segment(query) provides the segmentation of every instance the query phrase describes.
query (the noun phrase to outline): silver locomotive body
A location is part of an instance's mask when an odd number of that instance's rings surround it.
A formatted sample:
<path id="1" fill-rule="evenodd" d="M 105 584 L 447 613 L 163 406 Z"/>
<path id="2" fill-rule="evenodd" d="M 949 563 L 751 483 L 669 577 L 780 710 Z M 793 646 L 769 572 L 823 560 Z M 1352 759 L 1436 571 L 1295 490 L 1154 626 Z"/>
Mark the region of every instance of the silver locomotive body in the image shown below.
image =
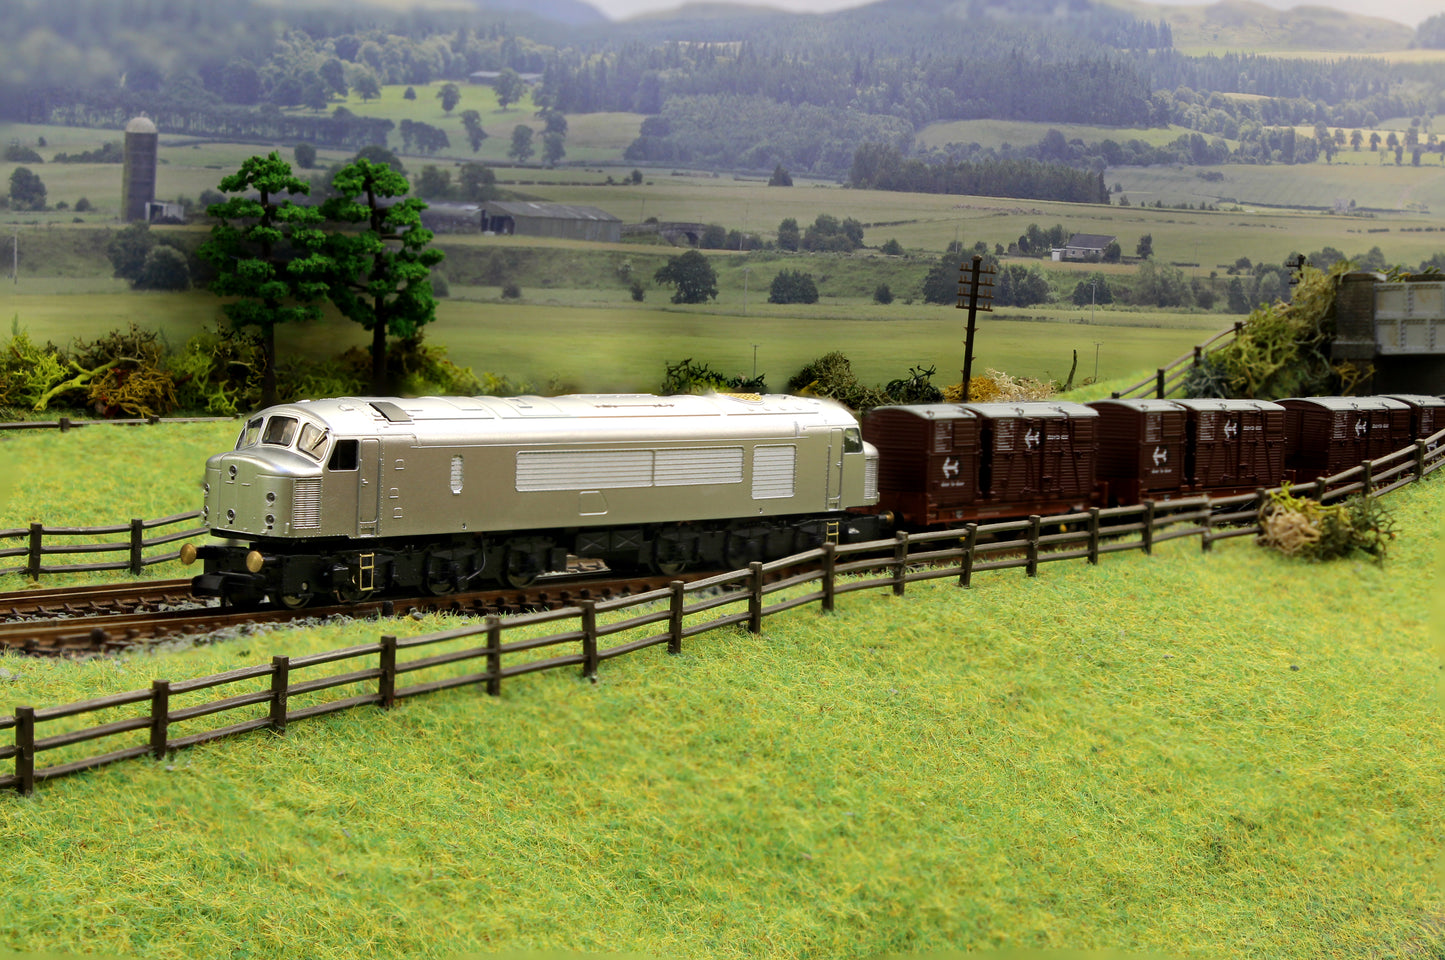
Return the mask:
<path id="1" fill-rule="evenodd" d="M 195 580 L 196 593 L 253 602 L 268 596 L 289 604 L 302 604 L 319 592 L 354 598 L 380 588 L 422 586 L 440 594 L 484 577 L 514 584 L 562 566 L 568 554 L 605 559 L 615 565 L 671 570 L 707 562 L 736 563 L 793 552 L 839 535 L 839 524 L 858 523 L 844 511 L 877 502 L 877 453 L 862 442 L 858 424 L 845 409 L 828 401 L 798 397 L 597 395 L 539 398 L 336 399 L 280 405 L 249 419 L 234 449 L 207 461 L 205 512 L 213 534 L 233 542 L 199 549 L 206 572 Z"/>

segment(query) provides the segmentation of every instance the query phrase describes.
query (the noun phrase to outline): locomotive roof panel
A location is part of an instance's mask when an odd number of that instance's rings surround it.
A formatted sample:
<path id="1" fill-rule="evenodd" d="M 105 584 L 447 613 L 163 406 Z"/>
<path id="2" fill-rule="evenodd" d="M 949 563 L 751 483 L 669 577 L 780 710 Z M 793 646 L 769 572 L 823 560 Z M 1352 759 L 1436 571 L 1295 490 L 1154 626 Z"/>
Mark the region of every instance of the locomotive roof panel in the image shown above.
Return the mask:
<path id="1" fill-rule="evenodd" d="M 971 403 L 966 406 L 982 417 L 988 419 L 1003 419 L 1020 417 L 1035 418 L 1060 418 L 1081 419 L 1096 418 L 1100 415 L 1094 408 L 1078 403 L 1063 401 L 1024 401 L 1012 402 Z"/>
<path id="2" fill-rule="evenodd" d="M 510 438 L 527 437 L 542 443 L 562 437 L 603 441 L 638 438 L 737 437 L 752 435 L 793 436 L 803 426 L 856 427 L 858 423 L 844 407 L 830 400 L 774 395 L 657 396 L 637 394 L 577 395 L 558 397 L 509 397 L 335 398 L 278 405 L 256 414 L 300 416 L 326 425 L 338 436 L 365 436 L 399 432 L 427 439 L 504 441 Z"/>
<path id="3" fill-rule="evenodd" d="M 1399 410 L 1408 409 L 1409 405 L 1401 400 L 1380 396 L 1368 397 L 1336 397 L 1290 398 L 1281 400 L 1279 404 L 1298 408 L 1313 407 L 1330 411 L 1358 411 Z"/>
<path id="4" fill-rule="evenodd" d="M 1172 401 L 1180 406 L 1193 411 L 1209 411 L 1228 412 L 1245 411 L 1268 412 L 1282 412 L 1285 408 L 1278 403 L 1270 401 L 1251 399 L 1195 398 Z"/>

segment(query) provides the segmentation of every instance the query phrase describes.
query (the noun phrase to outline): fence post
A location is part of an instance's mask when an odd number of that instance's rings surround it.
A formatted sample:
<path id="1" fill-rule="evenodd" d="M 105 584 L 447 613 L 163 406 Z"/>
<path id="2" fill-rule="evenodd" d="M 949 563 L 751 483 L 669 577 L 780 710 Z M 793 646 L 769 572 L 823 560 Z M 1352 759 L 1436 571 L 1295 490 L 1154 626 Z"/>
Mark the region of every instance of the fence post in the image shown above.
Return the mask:
<path id="1" fill-rule="evenodd" d="M 750 585 L 748 631 L 756 635 L 761 633 L 763 591 L 763 581 L 762 562 L 754 561 L 749 564 L 750 576 Z"/>
<path id="2" fill-rule="evenodd" d="M 284 733 L 286 728 L 288 704 L 289 670 L 289 657 L 277 655 L 272 658 L 273 671 L 271 676 L 270 719 L 271 728 L 278 733 Z"/>
<path id="3" fill-rule="evenodd" d="M 1373 462 L 1369 459 L 1362 461 L 1361 465 L 1363 473 L 1362 484 L 1363 482 L 1362 495 L 1366 500 L 1371 497 L 1373 479 L 1372 474 Z"/>
<path id="4" fill-rule="evenodd" d="M 61 416 L 58 421 L 58 427 L 61 433 L 68 432 L 72 425 L 70 418 L 66 416 Z"/>
<path id="5" fill-rule="evenodd" d="M 395 699 L 397 637 L 392 635 L 383 635 L 380 639 L 380 648 L 379 666 L 380 672 L 378 690 L 381 708 L 390 710 L 394 705 Z"/>
<path id="6" fill-rule="evenodd" d="M 168 737 L 170 681 L 157 680 L 152 683 L 150 734 L 150 744 L 153 757 L 158 760 L 164 759 L 167 751 Z"/>
<path id="7" fill-rule="evenodd" d="M 144 560 L 142 552 L 144 537 L 144 520 L 133 517 L 130 521 L 130 573 L 134 576 L 138 576 L 144 572 Z"/>
<path id="8" fill-rule="evenodd" d="M 1158 368 L 1156 374 L 1156 395 L 1157 399 L 1164 399 L 1165 395 L 1165 383 L 1166 373 L 1165 368 Z"/>
<path id="9" fill-rule="evenodd" d="M 1035 577 L 1037 573 L 1038 559 L 1038 543 L 1041 526 L 1041 515 L 1030 515 L 1027 548 L 1026 576 Z"/>
<path id="10" fill-rule="evenodd" d="M 1203 350 L 1202 346 L 1196 345 L 1193 349 L 1193 366 L 1197 367 L 1201 365 L 1203 354 Z"/>
<path id="11" fill-rule="evenodd" d="M 904 596 L 906 588 L 906 565 L 909 542 L 909 534 L 904 531 L 896 531 L 895 537 L 894 565 L 892 591 L 895 596 Z"/>
<path id="12" fill-rule="evenodd" d="M 1419 483 L 1425 475 L 1426 465 L 1427 443 L 1423 440 L 1418 440 L 1415 442 L 1416 452 L 1415 462 L 1416 466 L 1414 481 Z"/>
<path id="13" fill-rule="evenodd" d="M 15 774 L 18 780 L 17 789 L 22 796 L 29 796 L 34 793 L 35 723 L 35 707 L 15 707 L 16 731 L 16 749 Z"/>
<path id="14" fill-rule="evenodd" d="M 29 542 L 26 575 L 32 579 L 39 579 L 41 572 L 43 533 L 43 523 L 31 523 L 29 529 Z"/>
<path id="15" fill-rule="evenodd" d="M 1089 523 L 1089 536 L 1087 562 L 1092 565 L 1097 565 L 1099 561 L 1100 547 L 1100 508 L 1092 507 L 1089 511 L 1090 518 Z"/>
<path id="16" fill-rule="evenodd" d="M 488 696 L 500 696 L 501 672 L 501 619 L 493 614 L 486 617 L 488 679 L 486 689 Z"/>
<path id="17" fill-rule="evenodd" d="M 821 607 L 822 613 L 834 613 L 836 565 L 836 545 L 831 542 L 827 542 L 822 545 L 823 556 L 822 589 Z"/>
<path id="18" fill-rule="evenodd" d="M 1201 552 L 1207 553 L 1212 551 L 1212 535 L 1213 519 L 1212 504 L 1207 494 L 1205 500 L 1205 513 L 1202 523 L 1203 529 L 1201 537 Z"/>
<path id="19" fill-rule="evenodd" d="M 963 588 L 971 587 L 971 578 L 977 539 L 977 523 L 969 523 L 964 526 L 966 532 L 963 541 L 963 556 L 961 560 L 959 579 L 959 586 Z"/>
<path id="20" fill-rule="evenodd" d="M 685 581 L 675 580 L 670 584 L 671 594 L 670 607 L 668 652 L 673 655 L 682 653 L 683 627 L 683 618 L 685 603 Z"/>
<path id="21" fill-rule="evenodd" d="M 1262 533 L 1262 522 L 1265 508 L 1269 500 L 1269 494 L 1265 487 L 1258 487 L 1256 490 L 1257 505 L 1256 510 L 1255 531 L 1257 535 Z"/>
<path id="22" fill-rule="evenodd" d="M 1144 517 L 1142 535 L 1142 547 L 1145 555 L 1152 555 L 1154 532 L 1155 502 L 1151 499 L 1143 501 Z"/>
<path id="23" fill-rule="evenodd" d="M 583 652 L 583 660 L 582 677 L 596 683 L 598 664 L 595 600 L 585 599 L 579 601 Z"/>

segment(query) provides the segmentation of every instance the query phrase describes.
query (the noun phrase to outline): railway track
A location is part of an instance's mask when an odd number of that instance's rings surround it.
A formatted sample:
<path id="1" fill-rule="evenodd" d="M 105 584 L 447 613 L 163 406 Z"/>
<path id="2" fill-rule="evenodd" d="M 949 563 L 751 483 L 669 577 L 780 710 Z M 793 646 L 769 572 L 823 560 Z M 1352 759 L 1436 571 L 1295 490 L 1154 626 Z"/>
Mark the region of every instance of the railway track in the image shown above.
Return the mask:
<path id="1" fill-rule="evenodd" d="M 217 633 L 248 626 L 345 617 L 359 619 L 432 612 L 482 615 L 561 607 L 586 599 L 602 600 L 666 587 L 672 581 L 710 577 L 720 571 L 701 571 L 688 574 L 618 577 L 608 572 L 594 572 L 546 578 L 527 588 L 492 589 L 436 596 L 396 597 L 292 610 L 281 608 L 247 610 L 203 604 L 188 595 L 189 580 L 161 581 L 28 591 L 0 595 L 0 647 L 29 654 L 60 656 L 89 656 L 188 638 L 198 642 Z"/>

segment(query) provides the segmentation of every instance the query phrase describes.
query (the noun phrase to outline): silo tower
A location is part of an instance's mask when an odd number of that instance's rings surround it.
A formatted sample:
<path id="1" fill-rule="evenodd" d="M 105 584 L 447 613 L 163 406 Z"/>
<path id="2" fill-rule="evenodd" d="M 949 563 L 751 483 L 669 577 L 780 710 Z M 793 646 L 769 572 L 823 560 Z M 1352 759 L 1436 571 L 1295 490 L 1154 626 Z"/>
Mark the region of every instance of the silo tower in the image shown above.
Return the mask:
<path id="1" fill-rule="evenodd" d="M 125 127 L 121 217 L 128 222 L 147 219 L 147 204 L 155 200 L 158 144 L 158 129 L 148 117 L 140 116 L 129 121 Z"/>

